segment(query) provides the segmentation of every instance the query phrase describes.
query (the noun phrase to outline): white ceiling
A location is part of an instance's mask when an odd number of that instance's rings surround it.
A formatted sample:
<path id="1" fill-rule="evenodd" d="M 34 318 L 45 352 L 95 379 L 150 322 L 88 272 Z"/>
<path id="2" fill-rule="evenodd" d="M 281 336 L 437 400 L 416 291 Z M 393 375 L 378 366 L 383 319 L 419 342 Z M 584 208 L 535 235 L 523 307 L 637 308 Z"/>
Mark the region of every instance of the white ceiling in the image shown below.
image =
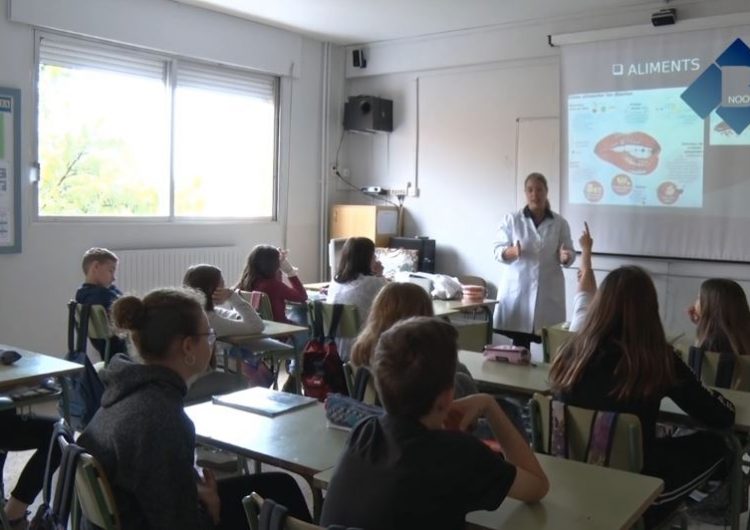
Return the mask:
<path id="1" fill-rule="evenodd" d="M 362 43 L 413 37 L 449 31 L 551 18 L 581 15 L 594 10 L 599 12 L 637 6 L 658 6 L 660 2 L 640 0 L 175 0 L 184 3 L 191 4 L 249 19 L 258 22 L 299 32 L 321 40 L 342 44 Z"/>

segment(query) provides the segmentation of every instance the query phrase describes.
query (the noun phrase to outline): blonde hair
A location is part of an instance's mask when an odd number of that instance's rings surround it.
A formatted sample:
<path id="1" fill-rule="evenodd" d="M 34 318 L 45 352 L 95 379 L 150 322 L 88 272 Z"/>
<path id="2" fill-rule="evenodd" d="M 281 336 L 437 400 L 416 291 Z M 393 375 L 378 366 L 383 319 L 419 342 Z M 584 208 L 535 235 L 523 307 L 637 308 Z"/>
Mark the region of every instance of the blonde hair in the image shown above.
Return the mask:
<path id="1" fill-rule="evenodd" d="M 357 338 L 352 348 L 351 361 L 355 366 L 369 366 L 378 338 L 387 330 L 400 320 L 411 317 L 420 316 L 434 316 L 432 300 L 422 288 L 415 284 L 394 282 L 383 287 L 374 300 L 365 326 Z"/>

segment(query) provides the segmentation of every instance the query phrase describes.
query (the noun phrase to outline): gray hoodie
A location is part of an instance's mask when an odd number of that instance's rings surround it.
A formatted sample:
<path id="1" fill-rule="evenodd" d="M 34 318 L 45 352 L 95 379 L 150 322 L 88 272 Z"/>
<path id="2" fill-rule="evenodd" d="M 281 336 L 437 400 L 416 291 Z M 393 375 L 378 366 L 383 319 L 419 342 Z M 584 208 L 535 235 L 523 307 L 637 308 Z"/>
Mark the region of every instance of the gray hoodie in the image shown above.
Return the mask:
<path id="1" fill-rule="evenodd" d="M 214 528 L 205 511 L 199 505 L 194 467 L 195 430 L 193 424 L 183 411 L 183 399 L 186 392 L 186 385 L 179 375 L 170 369 L 159 366 L 138 364 L 117 355 L 102 375 L 106 388 L 99 410 L 78 440 L 102 465 L 111 484 L 121 520 L 123 530 L 202 530 Z"/>

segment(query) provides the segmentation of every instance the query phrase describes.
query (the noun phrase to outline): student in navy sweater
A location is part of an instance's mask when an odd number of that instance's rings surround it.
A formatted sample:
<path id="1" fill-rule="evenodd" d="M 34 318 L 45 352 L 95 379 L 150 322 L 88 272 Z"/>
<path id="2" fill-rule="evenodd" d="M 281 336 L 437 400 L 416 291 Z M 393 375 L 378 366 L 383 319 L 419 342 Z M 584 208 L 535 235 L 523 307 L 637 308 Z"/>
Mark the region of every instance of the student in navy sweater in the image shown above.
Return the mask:
<path id="1" fill-rule="evenodd" d="M 717 392 L 705 388 L 667 342 L 658 311 L 658 299 L 652 280 L 645 271 L 637 267 L 629 266 L 614 270 L 605 278 L 593 299 L 582 328 L 559 352 L 551 367 L 550 382 L 557 397 L 568 404 L 585 408 L 635 414 L 640 418 L 643 436 L 644 474 L 660 477 L 665 481 L 664 491 L 645 514 L 647 526 L 654 525 L 701 482 L 724 467 L 725 447 L 721 438 L 703 430 L 686 436 L 658 438 L 656 432 L 656 423 L 662 398 L 669 397 L 694 419 L 710 427 L 725 429 L 734 424 L 734 406 Z"/>
<path id="2" fill-rule="evenodd" d="M 75 299 L 79 304 L 100 305 L 108 312 L 115 300 L 122 296 L 122 292 L 114 285 L 118 261 L 118 257 L 112 252 L 105 248 L 93 247 L 84 253 L 82 261 L 82 267 L 85 277 L 84 282 L 76 292 Z M 127 352 L 126 343 L 114 335 L 110 340 L 110 353 Z M 104 358 L 106 344 L 103 339 L 91 339 L 92 344 Z"/>

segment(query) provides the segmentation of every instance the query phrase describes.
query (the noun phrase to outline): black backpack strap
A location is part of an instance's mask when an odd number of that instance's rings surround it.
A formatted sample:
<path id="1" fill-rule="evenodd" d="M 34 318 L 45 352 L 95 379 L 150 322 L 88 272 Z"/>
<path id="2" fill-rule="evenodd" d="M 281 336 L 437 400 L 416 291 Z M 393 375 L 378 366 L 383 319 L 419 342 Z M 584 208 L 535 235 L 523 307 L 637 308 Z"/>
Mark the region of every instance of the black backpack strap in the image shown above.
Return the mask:
<path id="1" fill-rule="evenodd" d="M 312 321 L 311 325 L 312 329 L 312 336 L 322 342 L 325 337 L 323 325 L 323 306 L 321 301 L 311 301 L 312 307 Z"/>
<path id="2" fill-rule="evenodd" d="M 344 304 L 333 304 L 333 309 L 331 321 L 327 337 L 330 340 L 334 339 L 339 326 L 344 309 Z"/>
<path id="3" fill-rule="evenodd" d="M 71 430 L 64 420 L 60 420 L 54 425 L 46 461 L 45 470 L 45 479 L 43 487 L 43 502 L 49 506 L 51 505 L 51 483 L 54 470 L 50 469 L 50 465 L 53 451 L 59 448 L 58 437 L 63 436 L 70 443 L 73 439 L 73 435 Z"/>
<path id="4" fill-rule="evenodd" d="M 705 351 L 702 349 L 695 346 L 690 346 L 688 356 L 688 364 L 690 368 L 698 379 L 701 379 L 702 369 Z"/>
<path id="5" fill-rule="evenodd" d="M 55 520 L 61 528 L 66 528 L 72 507 L 72 503 L 75 489 L 75 478 L 79 459 L 81 455 L 86 450 L 71 442 L 63 453 L 63 459 L 59 470 L 58 491 L 55 496 L 55 503 L 53 506 L 53 512 Z"/>
<path id="6" fill-rule="evenodd" d="M 732 386 L 736 364 L 735 354 L 729 352 L 719 353 L 719 357 L 714 387 L 730 389 Z"/>
<path id="7" fill-rule="evenodd" d="M 72 299 L 68 304 L 68 354 L 75 352 L 75 347 L 76 327 L 75 318 L 76 302 Z"/>

